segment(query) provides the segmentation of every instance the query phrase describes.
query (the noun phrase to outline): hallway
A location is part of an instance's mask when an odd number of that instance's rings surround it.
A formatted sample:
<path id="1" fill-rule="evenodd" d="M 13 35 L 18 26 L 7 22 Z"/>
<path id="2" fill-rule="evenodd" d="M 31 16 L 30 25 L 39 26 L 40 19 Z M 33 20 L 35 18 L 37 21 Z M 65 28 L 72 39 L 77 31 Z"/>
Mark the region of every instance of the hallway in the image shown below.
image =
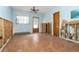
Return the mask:
<path id="1" fill-rule="evenodd" d="M 3 50 L 5 52 L 32 52 L 30 51 L 35 52 L 45 52 L 56 51 L 60 51 L 58 52 L 63 51 L 74 51 L 72 52 L 77 51 L 79 51 L 79 44 L 74 43 L 63 39 L 60 39 L 54 36 L 53 37 L 48 34 L 44 33 L 38 33 L 40 34 L 34 33 L 36 34 L 23 34 L 15 35 L 6 46 Z"/>

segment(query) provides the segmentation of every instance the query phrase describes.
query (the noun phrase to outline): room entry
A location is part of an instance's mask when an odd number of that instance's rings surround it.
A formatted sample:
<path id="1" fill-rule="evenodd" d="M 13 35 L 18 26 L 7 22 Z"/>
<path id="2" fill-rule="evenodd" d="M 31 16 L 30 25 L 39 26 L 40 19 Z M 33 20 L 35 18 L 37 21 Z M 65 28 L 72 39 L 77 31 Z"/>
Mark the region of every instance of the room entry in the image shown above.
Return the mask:
<path id="1" fill-rule="evenodd" d="M 38 33 L 39 31 L 39 17 L 33 17 L 33 22 L 32 29 L 33 33 Z"/>
<path id="2" fill-rule="evenodd" d="M 54 27 L 54 31 L 53 31 L 55 36 L 59 36 L 59 30 L 60 18 L 60 12 L 55 12 L 53 15 L 53 20 L 54 24 L 53 22 Z"/>

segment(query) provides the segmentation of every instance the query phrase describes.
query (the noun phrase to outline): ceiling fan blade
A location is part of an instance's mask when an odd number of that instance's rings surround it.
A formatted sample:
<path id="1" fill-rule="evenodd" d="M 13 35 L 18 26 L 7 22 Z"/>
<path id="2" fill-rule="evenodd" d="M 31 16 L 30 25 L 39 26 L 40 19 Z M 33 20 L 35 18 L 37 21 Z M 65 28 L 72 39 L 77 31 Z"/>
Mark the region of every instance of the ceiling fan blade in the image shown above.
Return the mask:
<path id="1" fill-rule="evenodd" d="M 34 12 L 37 13 L 37 11 Z"/>
<path id="2" fill-rule="evenodd" d="M 35 10 L 38 11 L 39 11 L 39 9 Z"/>
<path id="3" fill-rule="evenodd" d="M 29 9 L 32 10 L 32 8 Z"/>

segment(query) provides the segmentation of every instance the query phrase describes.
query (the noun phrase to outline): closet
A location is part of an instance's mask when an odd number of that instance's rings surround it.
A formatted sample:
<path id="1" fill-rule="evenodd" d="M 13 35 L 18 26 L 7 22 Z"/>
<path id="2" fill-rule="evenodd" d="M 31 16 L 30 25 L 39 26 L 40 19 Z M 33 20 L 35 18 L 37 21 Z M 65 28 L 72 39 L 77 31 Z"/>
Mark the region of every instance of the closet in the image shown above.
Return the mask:
<path id="1" fill-rule="evenodd" d="M 12 21 L 10 21 L 6 19 L 0 17 L 0 48 L 3 46 L 12 35 L 12 28 L 13 30 L 12 26 L 13 28 L 12 24 Z"/>
<path id="2" fill-rule="evenodd" d="M 45 33 L 51 33 L 51 28 L 52 30 L 51 26 L 52 28 L 51 24 L 52 25 L 51 23 L 42 23 L 42 32 Z"/>

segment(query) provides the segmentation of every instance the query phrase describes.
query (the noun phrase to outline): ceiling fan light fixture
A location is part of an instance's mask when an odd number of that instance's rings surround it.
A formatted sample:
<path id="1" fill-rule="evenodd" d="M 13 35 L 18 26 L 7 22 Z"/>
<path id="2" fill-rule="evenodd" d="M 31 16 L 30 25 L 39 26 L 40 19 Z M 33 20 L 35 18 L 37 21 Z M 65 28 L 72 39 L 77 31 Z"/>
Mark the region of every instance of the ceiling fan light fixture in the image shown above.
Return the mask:
<path id="1" fill-rule="evenodd" d="M 37 13 L 38 10 L 39 12 L 39 9 L 36 9 L 34 5 L 32 9 L 31 7 L 31 11 L 35 13 Z"/>

